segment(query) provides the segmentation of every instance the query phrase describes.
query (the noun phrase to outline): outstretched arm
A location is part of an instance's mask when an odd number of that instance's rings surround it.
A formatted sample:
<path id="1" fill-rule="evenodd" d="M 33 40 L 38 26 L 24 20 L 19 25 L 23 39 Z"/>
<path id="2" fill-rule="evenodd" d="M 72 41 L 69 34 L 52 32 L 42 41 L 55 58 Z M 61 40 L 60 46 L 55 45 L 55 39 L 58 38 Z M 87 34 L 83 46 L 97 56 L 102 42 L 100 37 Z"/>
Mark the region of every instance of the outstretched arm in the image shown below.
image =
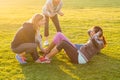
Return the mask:
<path id="1" fill-rule="evenodd" d="M 38 30 L 35 36 L 35 41 L 37 44 L 39 48 L 42 52 L 45 52 L 44 48 L 42 46 L 42 38 L 39 31 Z"/>

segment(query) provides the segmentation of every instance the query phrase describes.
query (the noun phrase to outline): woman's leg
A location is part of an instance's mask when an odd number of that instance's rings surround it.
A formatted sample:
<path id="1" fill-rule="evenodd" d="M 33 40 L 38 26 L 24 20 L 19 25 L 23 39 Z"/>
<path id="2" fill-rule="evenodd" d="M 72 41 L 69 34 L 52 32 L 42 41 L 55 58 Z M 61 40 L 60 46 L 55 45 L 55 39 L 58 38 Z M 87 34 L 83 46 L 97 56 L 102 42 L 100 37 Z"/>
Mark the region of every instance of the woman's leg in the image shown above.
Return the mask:
<path id="1" fill-rule="evenodd" d="M 34 61 L 35 61 L 39 58 L 37 50 L 37 44 L 33 43 L 24 43 L 22 44 L 16 48 L 13 49 L 13 53 L 14 52 L 18 54 L 20 54 L 24 52 L 29 53 L 30 53 Z"/>
<path id="2" fill-rule="evenodd" d="M 56 14 L 55 16 L 51 18 L 53 23 L 54 23 L 54 24 L 56 28 L 57 32 L 61 32 L 60 23 L 59 25 L 58 15 Z"/>
<path id="3" fill-rule="evenodd" d="M 60 32 L 56 33 L 56 34 L 53 40 L 50 45 L 46 48 L 47 52 L 49 52 L 57 45 L 63 40 L 65 40 L 71 43 L 72 44 L 67 38 L 68 37 L 65 37 L 63 33 Z"/>
<path id="4" fill-rule="evenodd" d="M 57 45 L 63 40 L 67 41 L 68 42 L 74 46 L 76 45 L 72 44 L 66 36 L 64 36 L 64 34 L 60 32 L 56 33 L 56 34 L 53 40 L 49 46 L 48 45 L 48 49 L 47 47 L 46 50 L 48 53 Z"/>
<path id="5" fill-rule="evenodd" d="M 45 16 L 46 21 L 45 24 L 44 32 L 44 36 L 47 37 L 49 36 L 49 17 L 47 16 Z"/>
<path id="6" fill-rule="evenodd" d="M 47 16 L 45 16 L 46 21 L 44 31 L 45 40 L 44 45 L 47 46 L 49 45 L 48 39 L 49 33 L 49 17 Z"/>
<path id="7" fill-rule="evenodd" d="M 45 56 L 46 58 L 50 58 L 56 54 L 63 49 L 64 49 L 66 53 L 73 63 L 78 63 L 78 55 L 77 50 L 73 45 L 68 42 L 64 40 L 62 41 L 61 41 L 59 45 L 58 45 L 53 49 L 52 49 L 50 53 Z"/>
<path id="8" fill-rule="evenodd" d="M 68 42 L 74 46 L 76 45 L 72 44 L 72 43 L 63 33 L 59 32 L 55 35 L 55 36 L 53 40 L 53 44 L 54 42 L 57 46 L 62 40 L 64 40 Z"/>
<path id="9" fill-rule="evenodd" d="M 49 53 L 56 45 L 53 41 L 45 50 L 46 50 L 46 54 L 45 55 Z"/>

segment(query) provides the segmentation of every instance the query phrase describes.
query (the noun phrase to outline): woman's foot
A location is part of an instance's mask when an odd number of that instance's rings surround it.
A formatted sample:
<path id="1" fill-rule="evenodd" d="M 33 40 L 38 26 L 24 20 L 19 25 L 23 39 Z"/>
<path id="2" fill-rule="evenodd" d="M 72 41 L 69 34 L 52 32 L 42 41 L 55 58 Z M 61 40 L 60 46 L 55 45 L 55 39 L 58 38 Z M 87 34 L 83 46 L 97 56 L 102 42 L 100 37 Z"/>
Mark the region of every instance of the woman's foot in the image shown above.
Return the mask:
<path id="1" fill-rule="evenodd" d="M 50 59 L 43 57 L 40 58 L 41 63 L 50 63 L 52 61 Z"/>
<path id="2" fill-rule="evenodd" d="M 16 53 L 16 58 L 20 64 L 26 64 L 28 62 L 24 61 L 27 59 L 24 57 L 22 57 L 17 54 Z"/>

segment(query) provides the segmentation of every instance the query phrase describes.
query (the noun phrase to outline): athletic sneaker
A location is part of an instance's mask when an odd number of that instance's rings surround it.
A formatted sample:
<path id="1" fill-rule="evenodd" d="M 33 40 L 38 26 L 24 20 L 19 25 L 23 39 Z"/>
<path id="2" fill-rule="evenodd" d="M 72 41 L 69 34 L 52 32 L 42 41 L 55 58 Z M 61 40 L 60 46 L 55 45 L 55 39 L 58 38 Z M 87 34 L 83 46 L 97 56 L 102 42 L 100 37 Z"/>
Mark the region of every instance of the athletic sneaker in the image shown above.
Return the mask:
<path id="1" fill-rule="evenodd" d="M 48 46 L 49 44 L 48 40 L 47 42 L 46 40 L 44 43 L 44 46 Z"/>
<path id="2" fill-rule="evenodd" d="M 50 59 L 46 59 L 45 57 L 41 57 L 40 59 L 41 63 L 50 63 L 51 62 Z"/>
<path id="3" fill-rule="evenodd" d="M 28 63 L 24 60 L 27 59 L 25 57 L 21 57 L 17 54 L 16 53 L 16 58 L 20 64 L 25 64 Z"/>
<path id="4" fill-rule="evenodd" d="M 41 63 L 40 59 L 38 59 L 34 62 L 37 63 Z"/>

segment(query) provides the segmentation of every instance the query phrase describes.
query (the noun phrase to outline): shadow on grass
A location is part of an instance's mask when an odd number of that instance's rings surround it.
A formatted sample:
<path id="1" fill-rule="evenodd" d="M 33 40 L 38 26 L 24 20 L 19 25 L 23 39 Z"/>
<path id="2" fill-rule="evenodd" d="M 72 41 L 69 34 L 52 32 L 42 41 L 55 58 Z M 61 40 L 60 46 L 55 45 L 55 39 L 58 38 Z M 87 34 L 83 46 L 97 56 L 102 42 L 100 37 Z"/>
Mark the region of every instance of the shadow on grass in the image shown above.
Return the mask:
<path id="1" fill-rule="evenodd" d="M 86 64 L 82 65 L 78 64 L 73 64 L 68 60 L 69 59 L 65 57 L 67 56 L 63 54 L 65 53 L 61 53 L 57 55 L 56 54 L 56 58 L 55 56 L 50 64 L 36 64 L 32 62 L 27 64 L 28 65 L 21 65 L 21 69 L 22 68 L 25 79 L 26 80 L 120 80 L 120 75 L 119 77 L 120 71 L 120 60 L 113 58 L 101 53 L 92 58 L 91 61 Z"/>

